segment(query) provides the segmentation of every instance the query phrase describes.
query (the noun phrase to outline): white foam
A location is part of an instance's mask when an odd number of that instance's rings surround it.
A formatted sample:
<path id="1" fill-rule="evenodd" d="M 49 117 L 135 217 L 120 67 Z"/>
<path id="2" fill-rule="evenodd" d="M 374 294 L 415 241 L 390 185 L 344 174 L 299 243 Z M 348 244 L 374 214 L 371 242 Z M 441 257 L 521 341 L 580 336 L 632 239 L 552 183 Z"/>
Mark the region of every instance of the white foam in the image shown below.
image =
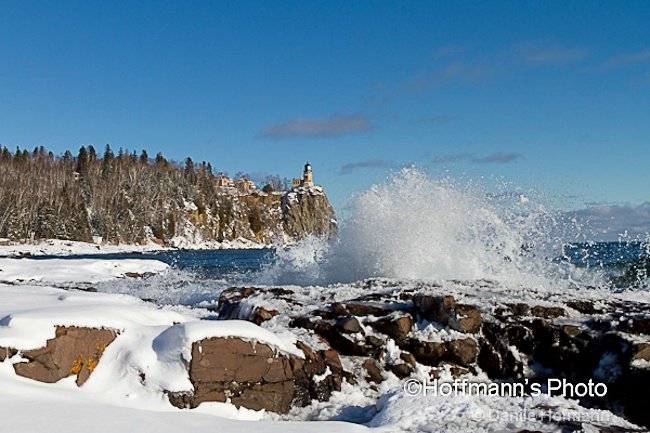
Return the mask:
<path id="1" fill-rule="evenodd" d="M 372 277 L 435 280 L 458 279 L 492 279 L 526 285 L 550 285 L 554 280 L 583 278 L 552 260 L 561 254 L 561 247 L 568 234 L 575 236 L 577 232 L 571 222 L 563 221 L 559 213 L 549 212 L 544 205 L 528 195 L 488 193 L 487 188 L 476 182 L 461 183 L 451 178 L 432 178 L 417 169 L 409 168 L 396 173 L 384 184 L 375 185 L 355 198 L 351 217 L 341 224 L 338 241 L 331 243 L 311 236 L 299 244 L 278 252 L 276 263 L 264 272 L 267 281 L 278 284 L 325 284 L 354 281 Z"/>

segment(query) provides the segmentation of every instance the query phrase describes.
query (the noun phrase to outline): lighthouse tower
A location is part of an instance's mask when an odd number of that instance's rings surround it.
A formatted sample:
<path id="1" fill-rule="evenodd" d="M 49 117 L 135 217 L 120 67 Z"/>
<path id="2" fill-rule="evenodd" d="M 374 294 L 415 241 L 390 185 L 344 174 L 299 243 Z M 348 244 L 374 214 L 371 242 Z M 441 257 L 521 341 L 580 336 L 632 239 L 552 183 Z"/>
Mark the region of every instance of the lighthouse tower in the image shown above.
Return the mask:
<path id="1" fill-rule="evenodd" d="M 308 187 L 312 187 L 314 186 L 311 166 L 308 162 L 305 164 L 303 176 L 302 186 Z"/>

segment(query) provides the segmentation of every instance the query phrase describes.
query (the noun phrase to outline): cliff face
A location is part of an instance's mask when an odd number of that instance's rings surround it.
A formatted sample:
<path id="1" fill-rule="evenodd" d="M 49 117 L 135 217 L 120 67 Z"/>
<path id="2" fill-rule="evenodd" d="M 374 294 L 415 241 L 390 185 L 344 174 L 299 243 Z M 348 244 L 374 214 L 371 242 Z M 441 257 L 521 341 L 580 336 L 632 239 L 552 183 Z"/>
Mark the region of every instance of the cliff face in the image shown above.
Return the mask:
<path id="1" fill-rule="evenodd" d="M 56 158 L 42 148 L 31 153 L 18 151 L 13 155 L 4 147 L 0 152 L 0 237 L 15 241 L 49 239 L 84 241 L 99 240 L 113 244 L 141 244 L 149 241 L 178 246 L 243 239 L 265 244 L 293 242 L 312 234 L 331 237 L 337 233 L 333 211 L 321 187 L 313 185 L 310 165 L 306 166 L 301 186 L 290 192 L 273 192 L 288 184 L 272 178 L 264 191 L 251 190 L 251 185 L 244 178 L 224 183 L 224 176 L 214 176 L 210 163 L 194 164 L 189 157 L 183 166 L 166 160 L 160 154 L 152 161 L 144 152 L 140 157 L 122 151 L 116 157 L 107 145 L 103 158 L 98 157 L 94 149 L 82 147 L 76 159 L 69 151 L 62 157 Z"/>
<path id="2" fill-rule="evenodd" d="M 314 187 L 309 189 L 302 188 L 288 193 L 283 196 L 282 202 L 283 225 L 285 233 L 293 239 L 301 239 L 305 237 L 309 234 L 314 234 L 329 237 L 337 236 L 337 225 L 333 210 L 321 187 Z"/>
<path id="3" fill-rule="evenodd" d="M 213 241 L 232 241 L 238 239 L 244 239 L 264 244 L 285 243 L 298 241 L 311 234 L 318 236 L 332 237 L 337 235 L 337 227 L 334 211 L 321 187 L 316 186 L 308 189 L 300 189 L 288 192 L 276 192 L 266 193 L 257 191 L 247 194 L 233 193 L 221 195 L 216 203 L 216 213 L 209 210 L 201 215 L 197 209 L 184 212 L 179 215 L 180 221 L 175 222 L 176 227 L 175 236 L 186 239 L 190 242 Z"/>

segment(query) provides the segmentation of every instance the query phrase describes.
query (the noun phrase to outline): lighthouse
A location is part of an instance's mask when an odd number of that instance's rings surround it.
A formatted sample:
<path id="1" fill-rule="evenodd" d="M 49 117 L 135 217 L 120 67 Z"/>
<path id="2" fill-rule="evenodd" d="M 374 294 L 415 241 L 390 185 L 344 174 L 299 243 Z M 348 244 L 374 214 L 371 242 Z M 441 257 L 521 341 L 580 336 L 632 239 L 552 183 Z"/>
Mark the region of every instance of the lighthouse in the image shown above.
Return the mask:
<path id="1" fill-rule="evenodd" d="M 304 170 L 302 182 L 302 186 L 308 187 L 312 187 L 314 186 L 311 165 L 307 162 L 304 167 Z"/>

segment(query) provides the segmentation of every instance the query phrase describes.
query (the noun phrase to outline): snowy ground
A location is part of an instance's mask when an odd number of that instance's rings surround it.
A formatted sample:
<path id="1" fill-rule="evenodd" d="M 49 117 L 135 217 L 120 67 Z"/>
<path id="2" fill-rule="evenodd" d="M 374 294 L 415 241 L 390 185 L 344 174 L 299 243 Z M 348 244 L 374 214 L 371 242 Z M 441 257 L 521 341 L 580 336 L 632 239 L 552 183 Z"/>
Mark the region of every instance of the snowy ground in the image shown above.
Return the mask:
<path id="1" fill-rule="evenodd" d="M 239 249 L 255 249 L 268 248 L 268 245 L 259 244 L 245 239 L 239 239 L 234 241 L 214 242 L 208 242 L 193 244 L 182 238 L 173 238 L 170 247 L 164 247 L 153 242 L 142 245 L 131 245 L 127 244 L 113 245 L 51 239 L 37 242 L 15 242 L 0 238 L 0 257 L 45 256 L 84 255 L 158 252 L 162 251 L 179 249 L 198 250 Z"/>
<path id="2" fill-rule="evenodd" d="M 151 304 L 127 294 L 96 293 L 56 288 L 48 284 L 65 282 L 71 285 L 124 277 L 128 272 L 145 273 L 166 273 L 168 266 L 154 260 L 58 260 L 0 259 L 0 346 L 28 350 L 44 346 L 47 339 L 54 337 L 55 325 L 107 327 L 120 331 L 119 336 L 108 348 L 88 381 L 78 388 L 71 377 L 54 384 L 46 384 L 16 376 L 11 364 L 20 361 L 19 355 L 0 363 L 0 431 L 41 432 L 133 431 L 158 433 L 217 429 L 221 432 L 257 431 L 262 432 L 351 432 L 364 431 L 387 432 L 517 432 L 523 429 L 560 432 L 557 423 L 543 423 L 542 418 L 561 418 L 582 424 L 583 431 L 599 431 L 595 426 L 606 424 L 632 428 L 630 424 L 608 412 L 584 409 L 572 401 L 557 397 L 514 397 L 414 395 L 405 392 L 404 383 L 393 376 L 374 389 L 367 383 L 347 385 L 328 402 L 315 402 L 307 408 L 296 409 L 284 416 L 241 409 L 222 403 L 203 404 L 195 410 L 180 410 L 170 405 L 161 389 L 182 390 L 191 387 L 185 367 L 176 355 L 187 351 L 190 341 L 211 336 L 237 336 L 266 342 L 285 352 L 297 353 L 285 329 L 264 329 L 242 321 L 200 321 L 206 310 L 188 306 Z M 331 287 L 329 294 L 362 291 L 362 286 Z M 486 290 L 486 298 L 505 295 L 494 288 L 479 287 L 473 290 Z M 462 299 L 461 283 L 451 283 L 449 289 Z M 317 288 L 307 288 L 305 301 L 316 292 L 327 294 Z M 420 376 L 416 373 L 414 380 L 425 381 L 424 373 Z M 141 382 L 140 372 L 146 373 L 146 383 Z M 549 303 L 556 294 L 548 294 Z"/>

